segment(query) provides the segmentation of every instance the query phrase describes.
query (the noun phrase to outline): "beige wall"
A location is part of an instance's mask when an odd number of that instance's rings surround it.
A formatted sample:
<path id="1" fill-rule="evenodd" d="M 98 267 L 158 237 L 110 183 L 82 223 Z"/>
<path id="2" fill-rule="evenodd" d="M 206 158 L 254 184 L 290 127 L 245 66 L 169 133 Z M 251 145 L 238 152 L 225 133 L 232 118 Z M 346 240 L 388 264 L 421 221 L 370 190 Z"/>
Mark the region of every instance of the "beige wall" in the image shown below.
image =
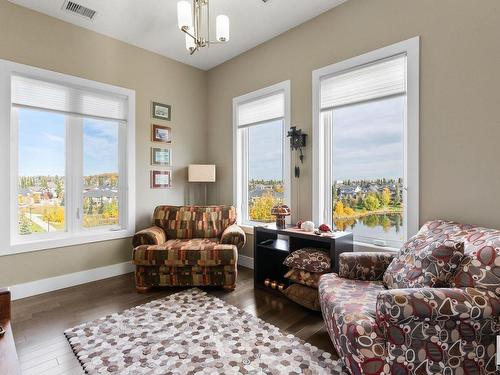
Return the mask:
<path id="1" fill-rule="evenodd" d="M 5 0 L 0 0 L 0 58 L 132 89 L 136 92 L 136 156 L 137 227 L 147 227 L 154 206 L 161 203 L 183 204 L 185 196 L 186 166 L 190 163 L 205 163 L 207 151 L 206 137 L 207 97 L 207 81 L 205 72 L 118 41 L 12 4 Z M 124 239 L 64 248 L 0 257 L 0 285 L 11 285 L 122 262 L 130 260 L 131 252 L 130 239 Z M 149 189 L 150 110 L 150 102 L 153 98 L 172 105 L 173 151 L 174 188 L 169 190 L 153 190 Z M 196 102 L 196 108 L 190 104 Z"/>
<path id="2" fill-rule="evenodd" d="M 232 146 L 232 98 L 284 80 L 291 80 L 292 124 L 311 134 L 312 111 L 311 96 L 311 71 L 415 36 L 421 35 L 420 96 L 420 222 L 435 218 L 451 219 L 500 229 L 500 170 L 499 163 L 500 119 L 499 91 L 500 83 L 500 2 L 496 0 L 473 1 L 469 0 L 349 0 L 344 4 L 209 71 L 208 78 L 209 136 L 209 160 L 219 166 L 217 191 L 212 191 L 212 199 L 219 196 L 224 203 L 232 203 L 232 164 L 230 153 Z M 312 213 L 311 137 L 299 184 L 294 178 L 292 191 L 294 216 L 309 219 Z M 244 254 L 251 254 L 251 249 L 246 249 Z"/>
<path id="3" fill-rule="evenodd" d="M 139 227 L 147 226 L 154 205 L 165 202 L 182 204 L 186 196 L 185 166 L 192 162 L 213 162 L 217 164 L 218 182 L 210 194 L 213 202 L 232 203 L 232 98 L 284 80 L 292 80 L 292 123 L 311 134 L 311 71 L 316 69 L 417 35 L 421 35 L 420 140 L 420 222 L 439 217 L 500 228 L 500 168 L 498 164 L 498 146 L 500 138 L 500 110 L 498 90 L 500 86 L 500 48 L 498 43 L 500 4 L 497 0 L 377 0 L 352 0 L 314 19 L 211 70 L 207 73 L 112 39 L 0 0 L 0 58 L 1 58 L 136 90 L 137 198 L 137 223 Z M 131 259 L 129 239 L 0 257 L 0 285 L 10 285 L 122 262 Z M 149 190 L 149 103 L 153 98 L 173 105 L 173 131 L 174 189 L 166 190 Z M 311 151 L 310 138 L 300 182 L 293 181 L 293 201 L 294 217 L 311 218 Z M 250 245 L 241 254 L 252 256 Z"/>

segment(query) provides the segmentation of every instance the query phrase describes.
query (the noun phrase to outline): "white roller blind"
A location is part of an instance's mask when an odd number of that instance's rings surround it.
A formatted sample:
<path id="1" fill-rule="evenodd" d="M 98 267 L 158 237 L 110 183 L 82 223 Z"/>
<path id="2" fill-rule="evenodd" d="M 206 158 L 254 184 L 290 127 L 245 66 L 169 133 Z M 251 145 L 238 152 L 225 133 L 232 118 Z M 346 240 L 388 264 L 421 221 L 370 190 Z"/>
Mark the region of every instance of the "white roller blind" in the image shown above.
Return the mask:
<path id="1" fill-rule="evenodd" d="M 94 90 L 68 86 L 21 76 L 12 76 L 12 104 L 15 106 L 31 107 L 77 115 L 110 119 L 123 121 L 127 120 L 127 97 Z"/>
<path id="2" fill-rule="evenodd" d="M 406 54 L 394 57 L 331 76 L 326 78 L 321 81 L 321 109 L 333 108 L 344 105 L 375 99 L 406 92 Z"/>
<path id="3" fill-rule="evenodd" d="M 285 113 L 285 96 L 283 92 L 279 92 L 268 96 L 238 105 L 237 116 L 237 122 L 239 127 L 283 117 Z"/>

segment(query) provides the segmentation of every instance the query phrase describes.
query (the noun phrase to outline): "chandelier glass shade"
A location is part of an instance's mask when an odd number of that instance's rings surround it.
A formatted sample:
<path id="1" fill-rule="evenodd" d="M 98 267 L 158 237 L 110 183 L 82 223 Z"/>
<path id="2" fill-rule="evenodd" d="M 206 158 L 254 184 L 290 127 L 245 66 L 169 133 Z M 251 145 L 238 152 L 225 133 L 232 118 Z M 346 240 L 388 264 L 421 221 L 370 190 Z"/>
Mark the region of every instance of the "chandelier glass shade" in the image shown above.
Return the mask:
<path id="1" fill-rule="evenodd" d="M 225 43 L 229 41 L 229 17 L 225 15 L 217 15 L 215 25 L 215 41 L 212 41 L 210 35 L 211 28 L 210 23 L 210 7 L 209 0 L 182 0 L 177 2 L 178 24 L 179 29 L 185 33 L 186 48 L 192 55 L 201 48 L 210 46 L 210 44 L 214 44 Z"/>

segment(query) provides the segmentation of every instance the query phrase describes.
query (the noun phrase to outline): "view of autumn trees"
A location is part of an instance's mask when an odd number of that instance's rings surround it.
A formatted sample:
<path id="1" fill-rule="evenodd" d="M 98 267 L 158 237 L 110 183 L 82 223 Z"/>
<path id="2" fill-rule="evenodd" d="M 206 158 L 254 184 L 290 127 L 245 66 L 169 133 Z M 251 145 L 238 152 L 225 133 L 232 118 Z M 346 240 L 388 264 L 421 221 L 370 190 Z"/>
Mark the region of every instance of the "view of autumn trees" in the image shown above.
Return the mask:
<path id="1" fill-rule="evenodd" d="M 18 197 L 19 217 L 19 234 L 28 234 L 40 232 L 65 230 L 65 196 L 64 192 L 65 182 L 64 177 L 58 176 L 20 176 L 19 181 L 19 193 Z M 108 225 L 115 225 L 119 223 L 118 181 L 118 173 L 107 173 L 90 176 L 84 176 L 83 208 L 82 226 L 87 228 Z"/>
<path id="2" fill-rule="evenodd" d="M 271 215 L 271 211 L 272 207 L 280 203 L 283 203 L 283 192 L 284 194 L 283 182 L 279 180 L 251 180 L 249 183 L 249 193 L 250 197 L 249 208 L 249 217 L 252 221 L 263 222 L 271 222 L 275 220 L 274 216 Z"/>
<path id="3" fill-rule="evenodd" d="M 366 214 L 380 209 L 393 211 L 395 210 L 399 211 L 401 208 L 401 204 L 395 206 L 392 202 L 391 193 L 386 187 L 380 194 L 373 193 L 369 193 L 364 197 L 360 196 L 351 200 L 347 200 L 337 199 L 334 203 L 334 216 L 337 218 L 348 216 L 347 217 L 359 214 Z"/>
<path id="4" fill-rule="evenodd" d="M 83 210 L 84 210 L 83 222 L 83 226 L 87 228 L 92 227 L 106 225 L 113 225 L 118 224 L 119 212 L 118 202 L 117 198 L 113 199 L 110 201 L 105 201 L 101 198 L 97 200 L 89 198 L 85 198 Z"/>
<path id="5" fill-rule="evenodd" d="M 402 207 L 401 179 L 395 180 L 380 179 L 372 181 L 365 180 L 336 183 L 332 188 L 333 220 L 337 228 L 343 230 L 353 226 L 358 222 L 368 227 L 381 226 L 384 230 L 394 227 L 398 230 L 402 223 L 403 205 Z M 272 207 L 283 202 L 283 185 L 281 181 L 275 180 L 250 180 L 249 185 L 249 216 L 252 221 L 265 222 L 271 222 L 275 219 L 271 214 Z"/>
<path id="6" fill-rule="evenodd" d="M 357 181 L 348 181 L 335 184 L 332 188 L 333 216 L 333 220 L 337 228 L 343 230 L 347 228 L 352 227 L 358 222 L 368 227 L 380 226 L 385 230 L 395 226 L 397 231 L 402 222 L 403 207 L 401 189 L 402 183 L 402 179 L 394 180 L 379 179 L 372 181 L 363 180 Z"/>

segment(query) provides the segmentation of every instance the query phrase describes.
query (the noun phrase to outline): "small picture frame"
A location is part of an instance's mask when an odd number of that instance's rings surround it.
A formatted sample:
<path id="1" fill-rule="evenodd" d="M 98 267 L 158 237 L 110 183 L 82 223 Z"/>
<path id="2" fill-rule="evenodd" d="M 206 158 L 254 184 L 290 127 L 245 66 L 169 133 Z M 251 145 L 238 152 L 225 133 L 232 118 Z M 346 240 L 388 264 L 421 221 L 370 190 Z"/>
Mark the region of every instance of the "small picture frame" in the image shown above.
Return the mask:
<path id="1" fill-rule="evenodd" d="M 151 188 L 154 189 L 162 189 L 171 188 L 172 186 L 172 171 L 170 170 L 161 171 L 157 170 L 152 170 L 151 173 Z"/>
<path id="2" fill-rule="evenodd" d="M 172 132 L 170 127 L 156 124 L 152 124 L 151 135 L 151 140 L 154 142 L 158 142 L 170 144 L 172 143 L 172 139 L 171 138 Z"/>
<path id="3" fill-rule="evenodd" d="M 171 105 L 164 104 L 152 101 L 152 106 L 152 115 L 151 113 L 152 118 L 160 120 L 171 121 Z"/>
<path id="4" fill-rule="evenodd" d="M 172 158 L 172 153 L 171 149 L 167 148 L 162 148 L 152 147 L 151 150 L 151 165 L 154 166 L 171 166 L 172 161 L 171 156 Z"/>

